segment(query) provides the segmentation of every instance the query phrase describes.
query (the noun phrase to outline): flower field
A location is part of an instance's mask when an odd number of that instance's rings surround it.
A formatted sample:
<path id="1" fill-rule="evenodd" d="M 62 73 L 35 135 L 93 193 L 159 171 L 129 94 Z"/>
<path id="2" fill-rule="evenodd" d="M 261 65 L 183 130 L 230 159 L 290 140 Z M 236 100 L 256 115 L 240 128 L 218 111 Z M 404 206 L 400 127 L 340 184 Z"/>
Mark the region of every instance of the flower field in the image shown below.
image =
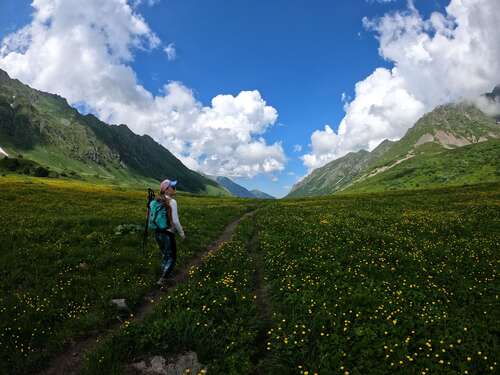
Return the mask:
<path id="1" fill-rule="evenodd" d="M 117 311 L 109 302 L 114 298 L 125 298 L 131 310 L 141 301 L 143 295 L 152 288 L 159 272 L 159 254 L 152 234 L 145 252 L 141 248 L 143 231 L 117 233 L 116 228 L 124 224 L 144 225 L 146 192 L 58 180 L 2 177 L 0 187 L 0 373 L 23 373 L 46 366 L 49 358 L 62 350 L 67 343 L 73 339 L 103 328 L 111 321 L 116 319 Z M 178 242 L 178 267 L 182 267 L 186 261 L 218 237 L 226 225 L 254 206 L 250 201 L 181 195 L 178 199 L 181 218 L 188 239 Z"/>
<path id="2" fill-rule="evenodd" d="M 500 284 L 498 277 L 500 254 L 500 190 L 498 184 L 483 187 L 343 197 L 284 202 L 268 209 L 260 225 L 261 250 L 265 255 L 265 273 L 270 287 L 276 323 L 268 335 L 268 364 L 272 373 L 331 374 L 335 373 L 354 374 L 418 373 L 475 374 L 498 373 L 500 320 Z"/>
<path id="3" fill-rule="evenodd" d="M 111 374 L 132 373 L 129 365 L 158 354 L 170 359 L 181 353 L 195 352 L 209 374 L 470 374 L 497 374 L 500 349 L 500 283 L 498 279 L 500 260 L 500 184 L 487 184 L 459 188 L 351 195 L 268 202 L 260 206 L 255 201 L 187 196 L 179 197 L 180 214 L 188 239 L 179 243 L 180 266 L 219 235 L 226 223 L 259 206 L 256 215 L 241 221 L 232 239 L 207 256 L 202 264 L 191 269 L 187 280 L 168 292 L 143 322 L 124 321 L 120 330 L 100 343 L 86 358 L 83 374 Z M 135 191 L 120 191 L 107 187 L 74 186 L 1 180 L 1 208 L 3 224 L 0 229 L 1 263 L 0 336 L 1 372 L 22 373 L 34 369 L 63 348 L 65 342 L 103 327 L 117 315 L 109 303 L 110 298 L 127 298 L 133 308 L 154 283 L 158 264 L 156 245 L 151 240 L 144 256 L 139 247 L 141 233 L 115 234 L 115 228 L 121 224 L 142 224 L 144 193 Z"/>

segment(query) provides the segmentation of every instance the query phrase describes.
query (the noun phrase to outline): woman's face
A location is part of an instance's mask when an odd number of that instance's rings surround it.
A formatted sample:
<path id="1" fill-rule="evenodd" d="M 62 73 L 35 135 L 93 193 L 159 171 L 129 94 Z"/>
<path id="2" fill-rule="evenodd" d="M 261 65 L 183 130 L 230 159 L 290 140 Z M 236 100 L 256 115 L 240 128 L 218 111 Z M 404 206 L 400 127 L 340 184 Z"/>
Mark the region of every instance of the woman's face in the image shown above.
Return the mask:
<path id="1" fill-rule="evenodd" d="M 171 196 L 175 195 L 176 193 L 176 188 L 171 186 L 169 186 L 166 191 L 167 194 Z"/>

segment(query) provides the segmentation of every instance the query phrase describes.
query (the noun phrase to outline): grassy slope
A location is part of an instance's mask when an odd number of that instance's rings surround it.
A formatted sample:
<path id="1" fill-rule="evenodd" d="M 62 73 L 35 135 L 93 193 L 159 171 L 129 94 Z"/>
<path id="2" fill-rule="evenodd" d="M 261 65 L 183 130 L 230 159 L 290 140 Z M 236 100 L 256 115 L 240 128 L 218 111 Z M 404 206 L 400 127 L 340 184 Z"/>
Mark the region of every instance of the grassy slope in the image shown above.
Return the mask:
<path id="1" fill-rule="evenodd" d="M 93 181 L 102 179 L 119 184 L 140 184 L 144 186 L 168 177 L 179 180 L 179 189 L 195 193 L 204 193 L 210 190 L 221 196 L 221 188 L 214 182 L 185 167 L 175 156 L 148 136 L 140 136 L 133 133 L 125 125 L 110 126 L 100 121 L 92 115 L 82 116 L 61 97 L 32 89 L 18 81 L 10 79 L 6 74 L 0 71 L 0 146 L 14 157 L 21 153 L 25 158 L 33 160 L 55 172 L 71 175 L 75 173 L 81 178 Z"/>
<path id="2" fill-rule="evenodd" d="M 486 136 L 490 133 L 500 136 L 500 127 L 496 124 L 494 119 L 490 118 L 478 109 L 471 105 L 463 104 L 451 104 L 438 107 L 421 118 L 416 123 L 413 127 L 409 129 L 403 138 L 396 142 L 380 157 L 374 160 L 367 170 L 368 171 L 380 166 L 389 165 L 400 159 L 404 158 L 408 153 L 412 151 L 417 154 L 443 150 L 443 146 L 434 143 L 423 144 L 426 146 L 414 148 L 417 141 L 425 134 L 435 134 L 438 130 L 454 134 L 455 136 L 477 141 L 482 136 Z"/>
<path id="3" fill-rule="evenodd" d="M 446 151 L 424 153 L 407 160 L 384 172 L 352 185 L 345 190 L 345 192 L 366 192 L 403 189 L 428 188 L 434 187 L 460 185 L 500 181 L 500 140 L 491 140 L 484 142 Z"/>
<path id="4" fill-rule="evenodd" d="M 150 289 L 157 276 L 159 259 L 156 245 L 151 237 L 145 255 L 140 250 L 142 233 L 115 234 L 116 227 L 121 224 L 144 224 L 146 192 L 131 188 L 90 184 L 82 181 L 9 176 L 0 178 L 0 307 L 0 373 L 21 374 L 46 364 L 49 357 L 61 350 L 68 340 L 103 326 L 117 315 L 108 302 L 113 298 L 126 298 L 132 308 L 140 300 L 142 295 Z M 180 218 L 187 235 L 187 241 L 179 241 L 179 268 L 194 254 L 202 250 L 220 234 L 225 225 L 255 205 L 255 201 L 236 199 L 204 197 L 178 194 Z"/>

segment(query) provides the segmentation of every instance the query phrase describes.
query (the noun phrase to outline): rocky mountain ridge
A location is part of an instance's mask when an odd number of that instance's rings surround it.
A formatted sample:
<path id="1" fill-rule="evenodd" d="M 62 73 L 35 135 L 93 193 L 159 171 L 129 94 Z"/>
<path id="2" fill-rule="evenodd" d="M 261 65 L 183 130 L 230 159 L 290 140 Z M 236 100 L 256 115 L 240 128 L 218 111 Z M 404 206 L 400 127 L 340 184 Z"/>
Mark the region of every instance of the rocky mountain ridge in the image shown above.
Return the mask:
<path id="1" fill-rule="evenodd" d="M 147 135 L 136 135 L 125 125 L 109 125 L 101 121 L 91 114 L 83 115 L 69 105 L 67 101 L 60 96 L 33 89 L 17 80 L 11 79 L 7 73 L 0 69 L 0 146 L 4 154 L 14 157 L 20 155 L 56 172 L 85 179 L 104 180 L 114 183 L 146 184 L 151 185 L 165 178 L 174 178 L 179 180 L 179 189 L 194 193 L 220 193 L 224 190 L 215 182 L 189 169 L 170 152 Z"/>
<path id="2" fill-rule="evenodd" d="M 500 126 L 495 119 L 487 115 L 470 103 L 458 103 L 440 106 L 423 116 L 406 133 L 400 140 L 393 142 L 386 140 L 371 152 L 364 150 L 350 153 L 325 165 L 313 171 L 301 181 L 295 184 L 287 197 L 311 196 L 332 194 L 368 180 L 397 166 L 415 157 L 437 153 L 500 138 Z M 497 98 L 494 90 L 490 95 Z M 496 91 L 500 90 L 497 86 Z"/>

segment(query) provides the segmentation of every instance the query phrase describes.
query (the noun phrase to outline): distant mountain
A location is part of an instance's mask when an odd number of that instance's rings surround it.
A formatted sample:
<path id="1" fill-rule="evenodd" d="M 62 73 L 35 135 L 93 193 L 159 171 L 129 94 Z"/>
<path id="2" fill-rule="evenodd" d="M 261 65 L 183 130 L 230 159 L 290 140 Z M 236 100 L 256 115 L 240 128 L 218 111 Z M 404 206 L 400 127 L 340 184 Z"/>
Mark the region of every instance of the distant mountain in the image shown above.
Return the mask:
<path id="1" fill-rule="evenodd" d="M 356 186 L 363 186 L 363 191 L 369 191 L 368 187 L 372 182 L 378 181 L 377 175 L 392 176 L 393 182 L 392 186 L 396 186 L 393 174 L 386 171 L 393 170 L 400 170 L 409 165 L 419 166 L 428 171 L 432 164 L 437 174 L 445 171 L 438 168 L 455 170 L 456 165 L 451 163 L 454 156 L 462 155 L 461 153 L 445 152 L 451 150 L 500 138 L 500 126 L 495 119 L 488 116 L 471 104 L 460 103 L 440 106 L 417 121 L 398 142 L 384 141 L 375 149 L 371 153 L 363 150 L 355 153 L 350 153 L 317 169 L 294 186 L 288 197 L 310 196 L 331 194 L 346 189 L 352 191 L 356 190 Z M 476 159 L 490 163 L 490 170 L 495 170 L 500 162 L 500 150 L 497 143 L 493 142 L 483 147 L 471 147 L 467 149 L 467 156 L 473 161 L 472 154 L 478 151 L 481 155 Z M 469 168 L 459 167 L 462 177 L 445 178 L 440 183 L 444 185 L 453 183 L 457 181 L 468 180 L 467 175 L 473 180 L 478 166 L 471 162 Z M 400 184 L 399 188 L 414 187 L 425 187 L 436 183 L 426 179 L 415 178 L 413 182 L 407 180 L 411 173 L 406 175 L 404 184 Z M 445 163 L 432 162 L 438 155 L 449 162 Z M 496 153 L 497 158 L 489 158 Z M 381 185 L 377 182 L 377 190 Z"/>
<path id="2" fill-rule="evenodd" d="M 92 180 L 106 180 L 113 183 L 126 184 L 154 184 L 165 178 L 179 179 L 179 190 L 197 193 L 207 193 L 220 194 L 224 191 L 217 183 L 189 169 L 170 152 L 147 135 L 141 136 L 134 133 L 125 125 L 108 125 L 92 115 L 83 116 L 62 97 L 33 89 L 17 80 L 11 79 L 5 71 L 0 70 L 0 146 L 11 158 L 21 154 L 26 159 L 32 160 L 44 167 L 60 174 Z"/>
<path id="3" fill-rule="evenodd" d="M 317 169 L 293 186 L 291 191 L 287 197 L 315 196 L 331 194 L 347 186 L 366 169 L 378 157 L 394 144 L 388 140 L 384 140 L 376 149 L 371 152 L 365 150 L 361 150 L 357 152 L 352 152 Z"/>
<path id="4" fill-rule="evenodd" d="M 230 193 L 234 196 L 242 198 L 272 199 L 276 199 L 275 198 L 259 190 L 255 189 L 250 191 L 247 189 L 231 180 L 230 178 L 222 176 L 211 176 L 207 175 L 207 177 L 215 181 L 224 188 Z"/>
<path id="5" fill-rule="evenodd" d="M 254 196 L 255 198 L 262 199 L 276 199 L 276 198 L 268 194 L 257 189 L 254 189 L 250 191 Z"/>
<path id="6" fill-rule="evenodd" d="M 215 181 L 233 195 L 233 196 L 245 198 L 255 198 L 253 194 L 245 188 L 226 177 L 220 176 L 206 176 Z"/>

